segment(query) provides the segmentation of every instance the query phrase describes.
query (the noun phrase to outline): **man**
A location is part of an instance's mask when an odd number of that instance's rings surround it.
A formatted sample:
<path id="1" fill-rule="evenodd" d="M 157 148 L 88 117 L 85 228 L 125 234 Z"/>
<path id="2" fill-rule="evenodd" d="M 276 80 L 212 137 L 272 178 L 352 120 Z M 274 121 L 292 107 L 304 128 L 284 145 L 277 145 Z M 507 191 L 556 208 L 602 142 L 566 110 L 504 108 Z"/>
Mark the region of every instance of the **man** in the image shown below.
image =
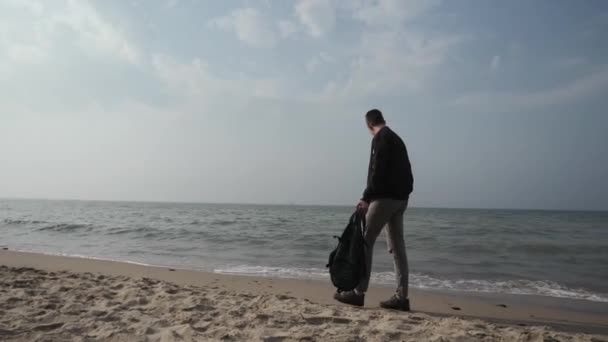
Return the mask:
<path id="1" fill-rule="evenodd" d="M 381 308 L 409 311 L 408 286 L 408 269 L 403 230 L 403 218 L 408 202 L 409 196 L 413 189 L 413 178 L 409 159 L 406 147 L 402 139 L 387 126 L 382 114 L 378 109 L 372 109 L 366 115 L 367 125 L 373 136 L 366 189 L 356 208 L 366 214 L 366 230 L 364 234 L 364 238 L 367 245 L 366 254 L 366 272 L 357 288 L 353 291 L 336 293 L 334 297 L 337 301 L 356 306 L 363 306 L 370 279 L 374 243 L 385 225 L 389 252 L 393 255 L 397 284 L 397 290 L 395 295 L 386 301 L 380 303 Z"/>

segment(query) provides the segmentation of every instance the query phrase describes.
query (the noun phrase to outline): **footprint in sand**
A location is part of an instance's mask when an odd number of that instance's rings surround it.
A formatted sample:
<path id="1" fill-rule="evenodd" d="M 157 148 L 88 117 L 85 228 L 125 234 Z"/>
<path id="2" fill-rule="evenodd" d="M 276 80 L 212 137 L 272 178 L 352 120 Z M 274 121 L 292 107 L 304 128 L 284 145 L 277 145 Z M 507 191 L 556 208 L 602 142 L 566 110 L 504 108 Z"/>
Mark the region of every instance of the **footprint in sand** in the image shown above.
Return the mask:
<path id="1" fill-rule="evenodd" d="M 407 325 L 405 324 L 403 325 L 397 326 L 396 329 L 398 330 L 405 331 L 409 331 L 413 329 L 411 325 Z"/>
<path id="2" fill-rule="evenodd" d="M 424 318 L 419 317 L 415 316 L 411 316 L 409 320 L 406 320 L 405 323 L 410 324 L 421 324 L 424 320 Z"/>
<path id="3" fill-rule="evenodd" d="M 50 331 L 55 330 L 63 326 L 64 325 L 63 321 L 58 323 L 46 324 L 37 326 L 33 328 L 33 330 L 38 331 L 42 331 L 46 332 Z"/>
<path id="4" fill-rule="evenodd" d="M 18 333 L 12 330 L 4 329 L 0 328 L 0 336 L 9 336 L 17 334 Z"/>
<path id="5" fill-rule="evenodd" d="M 262 338 L 264 342 L 281 342 L 287 339 L 287 337 L 279 336 L 269 336 L 269 337 Z"/>
<path id="6" fill-rule="evenodd" d="M 6 301 L 7 304 L 14 304 L 18 302 L 22 301 L 22 299 L 17 297 L 10 297 L 12 298 L 8 298 Z"/>
<path id="7" fill-rule="evenodd" d="M 298 340 L 301 342 L 308 341 L 314 341 L 314 338 L 310 336 L 304 336 L 306 337 L 302 337 Z"/>
<path id="8" fill-rule="evenodd" d="M 110 287 L 111 290 L 120 290 L 124 288 L 124 285 L 119 283 L 120 284 L 115 285 Z"/>
<path id="9" fill-rule="evenodd" d="M 165 293 L 172 295 L 174 295 L 178 293 L 179 292 L 175 289 L 167 289 L 166 288 Z"/>
<path id="10" fill-rule="evenodd" d="M 330 317 L 319 316 L 315 317 L 306 317 L 304 318 L 308 324 L 313 325 L 321 325 L 326 323 L 339 324 L 348 324 L 352 322 L 352 320 L 344 318 L 334 317 Z"/>
<path id="11" fill-rule="evenodd" d="M 44 309 L 49 310 L 56 310 L 57 307 L 58 306 L 52 303 L 50 303 L 46 305 L 42 308 Z"/>
<path id="12" fill-rule="evenodd" d="M 550 336 L 546 336 L 545 338 L 544 336 L 543 342 L 559 342 L 561 341 L 557 339 Z"/>
<path id="13" fill-rule="evenodd" d="M 284 295 L 279 295 L 278 294 L 277 299 L 281 300 L 285 300 L 294 299 L 296 298 Z"/>

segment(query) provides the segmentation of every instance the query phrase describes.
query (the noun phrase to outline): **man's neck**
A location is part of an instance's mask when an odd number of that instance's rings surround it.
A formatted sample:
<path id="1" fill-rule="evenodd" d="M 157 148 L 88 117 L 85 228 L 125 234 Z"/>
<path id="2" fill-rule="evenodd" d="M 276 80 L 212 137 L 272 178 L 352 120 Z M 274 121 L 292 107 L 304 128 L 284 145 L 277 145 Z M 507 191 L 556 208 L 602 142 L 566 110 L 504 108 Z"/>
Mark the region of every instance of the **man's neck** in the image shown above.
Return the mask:
<path id="1" fill-rule="evenodd" d="M 377 125 L 379 126 L 374 126 L 372 129 L 374 135 L 375 135 L 379 132 L 385 127 L 387 126 L 385 125 Z"/>

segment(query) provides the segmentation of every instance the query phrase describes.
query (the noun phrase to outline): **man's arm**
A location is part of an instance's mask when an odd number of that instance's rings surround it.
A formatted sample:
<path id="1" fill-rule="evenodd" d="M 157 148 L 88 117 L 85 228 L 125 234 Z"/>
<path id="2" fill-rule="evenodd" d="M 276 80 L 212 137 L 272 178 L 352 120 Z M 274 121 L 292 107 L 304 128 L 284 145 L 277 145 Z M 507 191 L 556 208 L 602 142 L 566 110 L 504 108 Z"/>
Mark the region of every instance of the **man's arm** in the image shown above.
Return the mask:
<path id="1" fill-rule="evenodd" d="M 374 196 L 380 191 L 382 190 L 383 184 L 386 179 L 387 174 L 390 151 L 389 152 L 390 147 L 385 138 L 380 138 L 376 143 L 375 150 L 370 162 L 371 166 L 370 171 L 370 180 L 363 194 L 362 201 L 369 203 Z"/>

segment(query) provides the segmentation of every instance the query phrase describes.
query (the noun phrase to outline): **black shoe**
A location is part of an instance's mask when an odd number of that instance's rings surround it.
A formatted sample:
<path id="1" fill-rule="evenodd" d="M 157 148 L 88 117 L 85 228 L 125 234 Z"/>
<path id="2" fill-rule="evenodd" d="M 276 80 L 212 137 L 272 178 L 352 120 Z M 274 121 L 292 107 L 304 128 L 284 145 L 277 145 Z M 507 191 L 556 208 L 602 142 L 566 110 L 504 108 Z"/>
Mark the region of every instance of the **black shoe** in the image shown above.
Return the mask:
<path id="1" fill-rule="evenodd" d="M 354 291 L 346 291 L 344 292 L 336 292 L 334 295 L 334 299 L 342 303 L 343 303 L 355 306 L 360 306 L 360 307 L 364 306 L 364 301 L 365 295 L 363 294 L 358 294 Z"/>
<path id="2" fill-rule="evenodd" d="M 387 300 L 382 302 L 380 302 L 380 307 L 386 309 L 396 310 L 408 312 L 410 311 L 410 308 L 409 299 L 403 299 L 396 295 L 394 295 L 394 296 Z"/>

